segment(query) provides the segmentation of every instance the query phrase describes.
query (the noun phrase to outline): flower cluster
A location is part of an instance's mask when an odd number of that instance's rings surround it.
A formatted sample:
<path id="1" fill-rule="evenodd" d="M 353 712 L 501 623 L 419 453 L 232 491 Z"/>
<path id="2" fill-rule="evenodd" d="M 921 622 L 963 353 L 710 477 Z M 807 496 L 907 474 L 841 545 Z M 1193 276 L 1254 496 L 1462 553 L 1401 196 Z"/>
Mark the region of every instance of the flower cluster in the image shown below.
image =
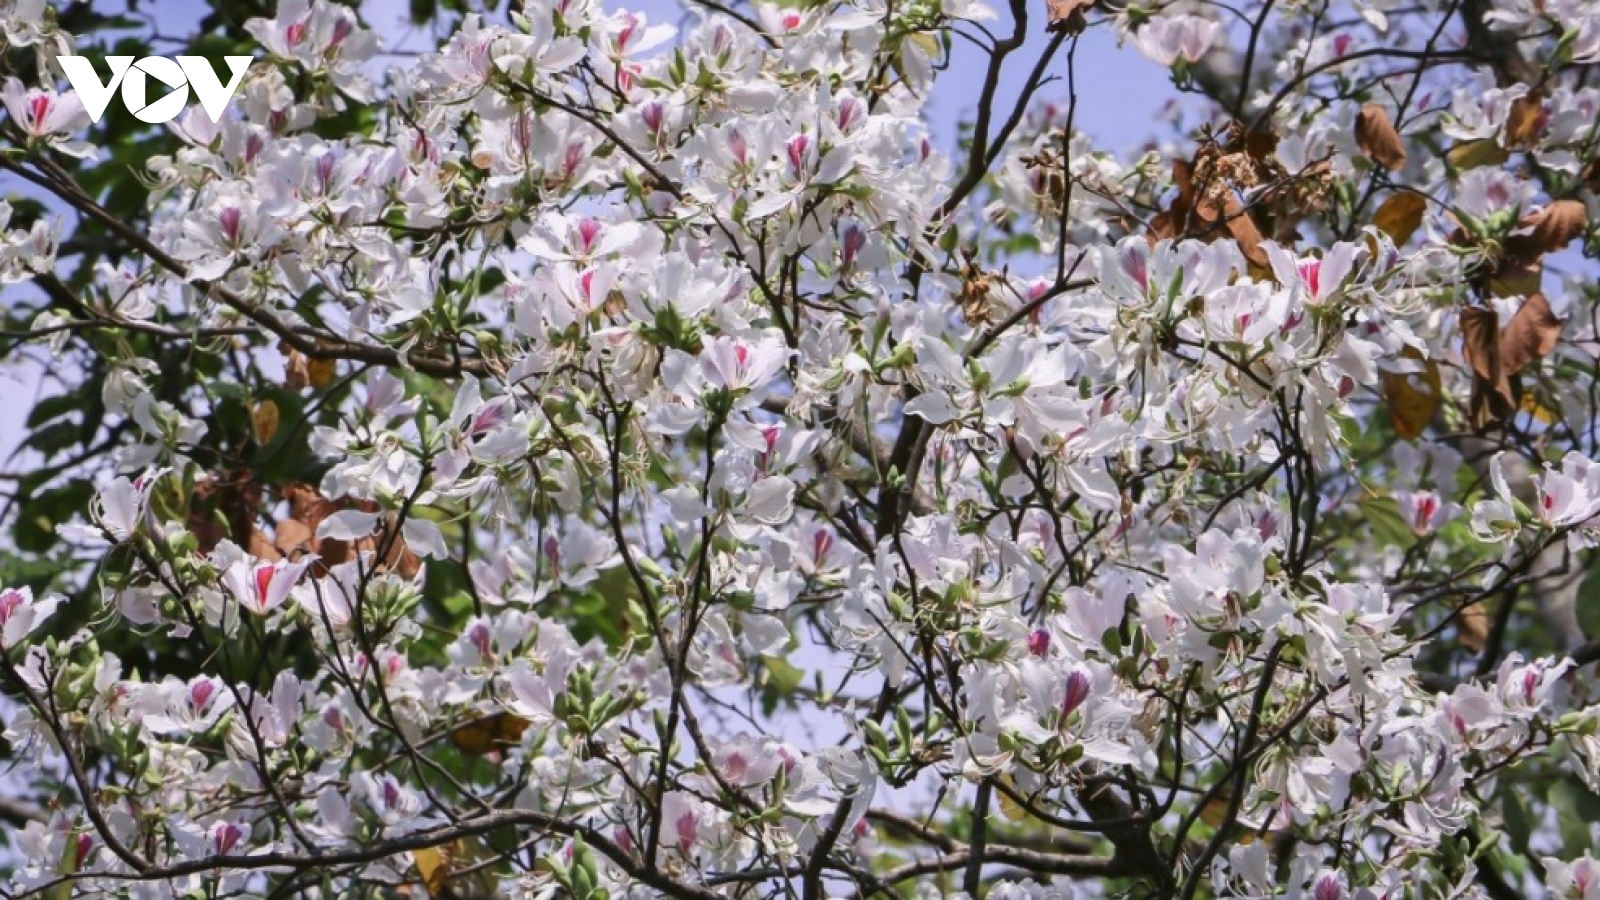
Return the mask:
<path id="1" fill-rule="evenodd" d="M 1600 92 L 1586 83 L 1600 31 L 1593 4 L 1492 0 L 1452 48 L 1455 9 L 1357 1 L 1349 14 L 1257 3 L 1240 25 L 1206 3 L 1115 9 L 1051 0 L 1047 23 L 966 1 L 692 4 L 681 22 L 583 0 L 437 14 L 437 45 L 386 70 L 380 36 L 353 6 L 291 0 L 241 26 L 262 51 L 223 118 L 192 108 L 151 141 L 135 181 L 106 180 L 102 142 L 45 51 L 78 43 L 38 3 L 0 1 L 5 116 L 0 171 L 47 199 L 0 205 L 0 283 L 32 282 L 46 298 L 7 336 L 67 390 L 40 402 L 26 427 L 39 463 L 1 519 L 18 552 L 0 555 L 0 684 L 14 705 L 3 738 L 61 801 L 14 812 L 14 894 L 681 897 L 895 893 L 1040 898 L 1092 893 L 1339 898 L 1500 895 L 1520 880 L 1561 897 L 1600 894 L 1588 829 L 1560 820 L 1600 783 L 1600 701 L 1581 673 L 1600 658 L 1579 571 L 1600 534 L 1596 291 L 1557 274 L 1600 249 Z M 1087 29 L 1114 31 L 1204 104 L 1214 123 L 1125 156 L 1103 146 L 1076 121 Z M 959 71 L 966 41 L 986 54 L 975 123 L 956 147 L 926 115 Z M 1001 83 L 1018 66 L 1026 82 L 1013 107 Z M 1061 66 L 1068 96 L 1045 102 Z"/>

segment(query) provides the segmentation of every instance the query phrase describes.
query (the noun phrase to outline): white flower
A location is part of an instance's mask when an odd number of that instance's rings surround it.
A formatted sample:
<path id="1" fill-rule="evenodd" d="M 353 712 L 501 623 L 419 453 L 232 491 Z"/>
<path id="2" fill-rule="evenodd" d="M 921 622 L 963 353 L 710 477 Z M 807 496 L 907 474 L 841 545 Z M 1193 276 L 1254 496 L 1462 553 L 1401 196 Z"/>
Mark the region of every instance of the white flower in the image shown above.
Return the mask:
<path id="1" fill-rule="evenodd" d="M 146 473 L 135 480 L 124 477 L 117 477 L 101 490 L 91 508 L 91 517 L 115 542 L 125 542 L 138 532 L 145 517 L 150 492 L 157 479 L 164 474 L 165 470 Z"/>
<path id="2" fill-rule="evenodd" d="M 11 119 L 22 132 L 32 138 L 49 140 L 62 152 L 79 157 L 91 157 L 95 154 L 92 146 L 82 142 L 67 142 L 64 138 L 90 125 L 88 114 L 76 93 L 58 94 L 54 91 L 27 87 L 18 79 L 9 77 L 0 91 L 0 101 L 5 107 Z"/>
<path id="3" fill-rule="evenodd" d="M 765 388 L 782 369 L 790 354 L 779 336 L 770 333 L 753 340 L 721 335 L 710 340 L 700 354 L 702 370 L 707 382 L 713 386 L 733 391 Z"/>
<path id="4" fill-rule="evenodd" d="M 258 560 L 248 555 L 230 541 L 223 540 L 215 551 L 219 560 L 226 560 L 222 580 L 234 600 L 255 615 L 264 616 L 280 606 L 287 600 L 302 574 L 316 559 L 312 556 L 303 557 L 297 561 L 281 560 L 270 562 Z"/>
<path id="5" fill-rule="evenodd" d="M 7 650 L 20 644 L 23 639 L 52 615 L 60 602 L 60 598 L 53 595 L 36 601 L 29 587 L 0 589 L 0 650 Z"/>
<path id="6" fill-rule="evenodd" d="M 1210 46 L 1221 29 L 1219 23 L 1197 16 L 1180 14 L 1159 16 L 1144 24 L 1133 36 L 1134 45 L 1146 56 L 1164 66 L 1170 66 L 1180 58 L 1191 64 L 1197 62 Z"/>
<path id="7" fill-rule="evenodd" d="M 1545 884 L 1553 900 L 1600 900 L 1600 864 L 1586 852 L 1582 857 L 1569 863 L 1554 858 L 1546 857 L 1542 860 L 1545 870 Z"/>

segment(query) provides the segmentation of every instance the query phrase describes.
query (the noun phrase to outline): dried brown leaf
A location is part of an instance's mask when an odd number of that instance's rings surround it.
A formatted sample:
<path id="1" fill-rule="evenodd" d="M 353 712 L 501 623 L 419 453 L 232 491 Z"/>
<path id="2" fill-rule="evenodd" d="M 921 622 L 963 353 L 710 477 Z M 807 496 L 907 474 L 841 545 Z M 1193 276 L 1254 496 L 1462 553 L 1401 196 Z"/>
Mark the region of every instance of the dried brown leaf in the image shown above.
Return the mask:
<path id="1" fill-rule="evenodd" d="M 1502 369 L 1499 342 L 1498 318 L 1493 310 L 1481 307 L 1464 307 L 1460 313 L 1460 328 L 1463 338 L 1463 356 L 1473 373 L 1468 415 L 1472 427 L 1481 432 L 1511 416 L 1517 408 L 1517 391 L 1510 381 L 1509 374 Z"/>
<path id="2" fill-rule="evenodd" d="M 1404 145 L 1388 114 L 1380 104 L 1369 103 L 1363 106 L 1356 120 L 1355 135 L 1358 146 L 1365 155 L 1378 165 L 1391 171 L 1396 171 L 1405 164 L 1406 156 Z"/>
<path id="3" fill-rule="evenodd" d="M 1480 378 L 1494 382 L 1499 376 L 1498 317 L 1493 310 L 1481 307 L 1463 307 L 1460 312 L 1459 324 L 1463 339 L 1463 357 L 1474 373 Z"/>
<path id="4" fill-rule="evenodd" d="M 1262 247 L 1263 237 L 1254 220 L 1238 201 L 1231 198 L 1225 210 L 1226 222 L 1229 233 L 1237 243 L 1241 252 L 1248 261 L 1262 267 L 1270 266 L 1270 260 Z"/>
<path id="5" fill-rule="evenodd" d="M 269 398 L 265 398 L 256 403 L 251 407 L 250 414 L 253 436 L 257 444 L 263 446 L 269 444 L 277 432 L 281 419 L 279 409 L 275 402 Z"/>
<path id="6" fill-rule="evenodd" d="M 1069 34 L 1081 33 L 1087 25 L 1086 16 L 1087 11 L 1092 8 L 1096 0 L 1047 0 L 1047 28 L 1053 31 L 1063 31 Z"/>
<path id="7" fill-rule="evenodd" d="M 1177 237 L 1176 217 L 1170 211 L 1164 211 L 1151 218 L 1146 236 L 1152 246 L 1162 240 L 1173 239 Z"/>
<path id="8" fill-rule="evenodd" d="M 1523 147 L 1533 144 L 1544 124 L 1544 107 L 1542 98 L 1534 94 L 1528 94 L 1518 98 L 1512 102 L 1503 136 L 1503 145 L 1508 149 Z"/>
<path id="9" fill-rule="evenodd" d="M 1406 358 L 1422 362 L 1424 371 L 1417 373 L 1381 372 L 1381 379 L 1391 424 L 1398 436 L 1413 442 L 1424 431 L 1442 402 L 1441 374 L 1436 362 L 1432 360 L 1422 361 L 1419 353 L 1413 348 L 1407 347 L 1403 354 Z"/>
<path id="10" fill-rule="evenodd" d="M 1374 213 L 1372 224 L 1391 238 L 1396 245 L 1403 245 L 1421 225 L 1427 204 L 1426 199 L 1420 194 L 1407 191 L 1390 195 Z"/>
<path id="11" fill-rule="evenodd" d="M 481 756 L 516 744 L 531 725 L 529 720 L 508 712 L 498 712 L 485 717 L 472 720 L 457 726 L 450 732 L 451 742 L 464 753 L 470 756 Z"/>
<path id="12" fill-rule="evenodd" d="M 276 526 L 273 545 L 283 556 L 291 558 L 314 550 L 314 529 L 302 520 L 291 518 L 279 521 Z"/>
<path id="13" fill-rule="evenodd" d="M 1458 631 L 1457 635 L 1458 643 L 1471 653 L 1480 653 L 1486 645 L 1491 626 L 1491 618 L 1481 601 L 1470 604 L 1461 610 L 1457 622 Z"/>
<path id="14" fill-rule="evenodd" d="M 429 899 L 444 897 L 448 888 L 446 883 L 452 872 L 451 855 L 446 847 L 433 846 L 419 848 L 411 851 L 412 860 Z"/>
<path id="15" fill-rule="evenodd" d="M 309 384 L 310 380 L 308 369 L 309 361 L 305 355 L 291 348 L 286 350 L 285 377 L 284 385 L 288 390 L 295 391 L 301 390 Z"/>
<path id="16" fill-rule="evenodd" d="M 337 374 L 337 360 L 330 358 L 309 360 L 306 367 L 308 379 L 311 386 L 318 388 L 325 387 L 333 381 Z"/>
<path id="17" fill-rule="evenodd" d="M 274 544 L 272 539 L 259 529 L 253 529 L 246 550 L 253 556 L 264 561 L 273 562 L 282 558 L 282 554 Z"/>
<path id="18" fill-rule="evenodd" d="M 1281 139 L 1280 134 L 1274 129 L 1269 129 L 1250 132 L 1244 136 L 1243 143 L 1244 151 L 1259 162 L 1275 158 L 1277 148 Z"/>
<path id="19" fill-rule="evenodd" d="M 1524 216 L 1506 243 L 1506 251 L 1510 255 L 1526 259 L 1534 259 L 1543 254 L 1558 251 L 1583 234 L 1588 225 L 1587 211 L 1583 203 L 1576 200 L 1564 199 L 1552 202 L 1536 212 Z"/>
<path id="20" fill-rule="evenodd" d="M 1445 157 L 1448 168 L 1457 171 L 1462 171 L 1487 166 L 1499 165 L 1509 159 L 1509 154 L 1493 138 L 1483 138 L 1459 143 L 1446 152 Z"/>
<path id="21" fill-rule="evenodd" d="M 1482 287 L 1492 297 L 1502 298 L 1513 297 L 1528 297 L 1541 291 L 1543 263 L 1539 261 L 1525 262 L 1518 260 L 1508 259 L 1502 261 L 1500 265 L 1483 280 Z"/>
<path id="22" fill-rule="evenodd" d="M 1500 337 L 1500 369 L 1507 375 L 1515 374 L 1528 364 L 1549 354 L 1557 345 L 1562 328 L 1560 321 L 1555 317 L 1543 295 L 1536 293 L 1528 297 L 1513 317 Z"/>

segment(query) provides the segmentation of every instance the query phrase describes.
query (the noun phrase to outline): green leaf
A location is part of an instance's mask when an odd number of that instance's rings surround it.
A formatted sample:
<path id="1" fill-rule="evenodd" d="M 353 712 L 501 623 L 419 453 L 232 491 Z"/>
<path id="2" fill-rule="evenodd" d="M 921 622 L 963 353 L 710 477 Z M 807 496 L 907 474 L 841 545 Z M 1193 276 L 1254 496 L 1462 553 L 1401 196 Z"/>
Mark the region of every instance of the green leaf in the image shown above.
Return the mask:
<path id="1" fill-rule="evenodd" d="M 764 715 L 771 715 L 776 709 L 779 703 L 788 697 L 801 683 L 805 675 L 803 671 L 793 666 L 784 659 L 764 655 L 761 659 L 763 667 L 762 690 L 761 701 Z"/>
<path id="2" fill-rule="evenodd" d="M 79 409 L 82 404 L 82 398 L 75 394 L 68 393 L 42 399 L 34 405 L 25 422 L 27 427 L 35 428 L 46 422 Z"/>
<path id="3" fill-rule="evenodd" d="M 1553 783 L 1549 789 L 1548 799 L 1554 810 L 1564 847 L 1563 858 L 1576 858 L 1593 848 L 1591 824 L 1600 821 L 1600 799 L 1575 778 L 1569 776 Z"/>
<path id="4" fill-rule="evenodd" d="M 1576 614 L 1585 637 L 1590 638 L 1600 634 L 1600 565 L 1595 564 L 1600 558 L 1591 554 L 1590 563 L 1580 585 L 1576 601 Z"/>
<path id="5" fill-rule="evenodd" d="M 1383 543 L 1401 547 L 1408 547 L 1417 540 L 1400 512 L 1398 504 L 1392 497 L 1369 497 L 1359 501 L 1358 506 L 1367 524 L 1372 528 L 1374 536 Z"/>
<path id="6" fill-rule="evenodd" d="M 77 480 L 39 492 L 31 496 L 20 509 L 14 533 L 18 549 L 29 552 L 46 552 L 57 544 L 56 526 L 68 521 L 75 515 L 86 510 L 94 491 L 87 481 Z"/>
<path id="7" fill-rule="evenodd" d="M 1520 795 L 1523 786 L 1506 784 L 1501 791 L 1502 816 L 1504 830 L 1511 840 L 1513 849 L 1520 853 L 1527 853 L 1529 837 L 1534 825 L 1530 812 Z"/>

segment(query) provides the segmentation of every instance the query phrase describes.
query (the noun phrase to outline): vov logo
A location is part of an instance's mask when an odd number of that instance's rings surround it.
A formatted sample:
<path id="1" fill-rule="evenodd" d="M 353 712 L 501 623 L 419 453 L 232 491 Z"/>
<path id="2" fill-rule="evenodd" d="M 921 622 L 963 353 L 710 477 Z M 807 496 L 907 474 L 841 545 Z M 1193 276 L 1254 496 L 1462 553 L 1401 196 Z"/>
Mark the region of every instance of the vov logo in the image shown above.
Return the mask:
<path id="1" fill-rule="evenodd" d="M 135 117 L 144 122 L 155 124 L 168 122 L 180 114 L 189 103 L 189 92 L 191 87 L 212 123 L 218 123 L 254 58 L 250 56 L 225 56 L 231 79 L 225 86 L 206 58 L 197 56 L 157 57 L 105 56 L 112 80 L 104 82 L 86 57 L 62 55 L 57 58 L 92 121 L 98 124 L 119 85 L 124 104 Z M 157 83 L 156 90 L 165 94 L 149 100 L 151 80 Z"/>

